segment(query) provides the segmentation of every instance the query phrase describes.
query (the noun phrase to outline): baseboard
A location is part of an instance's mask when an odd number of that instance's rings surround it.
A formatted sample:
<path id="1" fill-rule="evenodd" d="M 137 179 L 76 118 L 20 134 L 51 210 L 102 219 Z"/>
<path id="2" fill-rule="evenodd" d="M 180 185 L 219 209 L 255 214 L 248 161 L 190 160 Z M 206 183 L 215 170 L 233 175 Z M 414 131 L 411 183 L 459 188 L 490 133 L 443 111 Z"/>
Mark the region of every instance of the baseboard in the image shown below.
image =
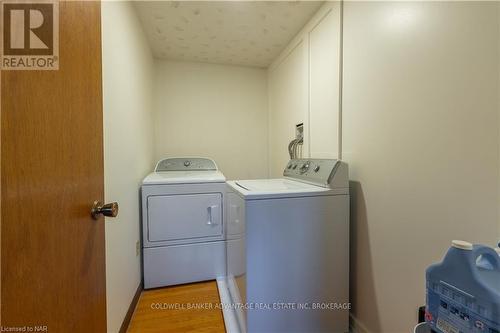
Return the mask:
<path id="1" fill-rule="evenodd" d="M 370 333 L 370 332 L 351 312 L 349 316 L 350 318 L 350 332 L 353 333 Z"/>
<path id="2" fill-rule="evenodd" d="M 128 329 L 129 325 L 138 302 L 142 291 L 143 291 L 143 286 L 142 282 L 141 282 L 138 287 L 132 300 L 128 310 L 125 316 L 119 331 L 119 333 L 126 333 Z"/>
<path id="3" fill-rule="evenodd" d="M 221 277 L 217 279 L 217 284 L 219 295 L 220 301 L 223 307 L 222 310 L 226 332 L 227 333 L 240 333 L 238 321 L 236 314 L 236 310 L 231 307 L 233 303 L 231 298 L 227 281 L 227 278 Z"/>

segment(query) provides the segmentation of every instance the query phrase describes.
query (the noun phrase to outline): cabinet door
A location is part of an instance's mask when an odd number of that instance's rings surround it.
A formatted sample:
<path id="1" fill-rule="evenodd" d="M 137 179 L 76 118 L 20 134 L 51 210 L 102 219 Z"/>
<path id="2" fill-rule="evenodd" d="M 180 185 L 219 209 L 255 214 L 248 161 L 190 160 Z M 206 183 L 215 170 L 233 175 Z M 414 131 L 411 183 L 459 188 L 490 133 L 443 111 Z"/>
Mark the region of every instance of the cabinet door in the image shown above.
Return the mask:
<path id="1" fill-rule="evenodd" d="M 166 241 L 218 236 L 222 234 L 222 195 L 219 193 L 210 193 L 206 194 L 167 195 L 153 196 L 148 197 L 148 240 L 152 242 L 157 241 Z"/>
<path id="2" fill-rule="evenodd" d="M 290 141 L 295 138 L 295 128 L 297 124 L 304 123 L 305 136 L 307 137 L 308 126 L 307 121 L 308 116 L 307 111 L 308 106 L 307 53 L 307 42 L 302 38 L 294 47 L 282 60 L 279 64 L 269 70 L 269 126 L 270 130 L 269 135 L 270 167 L 270 177 L 281 177 L 283 173 L 283 168 L 289 160 L 289 157 L 287 148 Z M 303 147 L 302 156 L 308 157 L 308 147 L 306 143 Z"/>
<path id="3" fill-rule="evenodd" d="M 310 156 L 314 158 L 339 158 L 339 139 L 340 133 L 339 129 L 340 119 L 339 107 L 340 85 L 340 8 L 339 4 L 335 4 L 332 8 L 309 33 L 310 53 L 310 125 Z"/>

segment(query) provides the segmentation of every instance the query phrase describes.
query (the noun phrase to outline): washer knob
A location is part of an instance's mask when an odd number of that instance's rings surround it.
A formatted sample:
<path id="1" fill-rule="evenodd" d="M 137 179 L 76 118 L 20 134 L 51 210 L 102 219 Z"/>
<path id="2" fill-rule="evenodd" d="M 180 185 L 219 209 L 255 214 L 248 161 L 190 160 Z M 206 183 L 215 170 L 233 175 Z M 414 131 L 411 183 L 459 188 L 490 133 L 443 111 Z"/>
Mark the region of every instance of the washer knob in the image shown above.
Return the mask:
<path id="1" fill-rule="evenodd" d="M 301 173 L 303 173 L 307 172 L 310 166 L 310 162 L 308 160 L 307 162 L 303 163 L 300 169 Z"/>
<path id="2" fill-rule="evenodd" d="M 314 168 L 314 172 L 318 172 L 320 170 L 320 166 L 319 165 Z"/>
<path id="3" fill-rule="evenodd" d="M 184 165 L 185 167 L 189 167 L 191 164 L 192 163 L 188 160 L 186 160 L 185 162 L 184 160 Z"/>

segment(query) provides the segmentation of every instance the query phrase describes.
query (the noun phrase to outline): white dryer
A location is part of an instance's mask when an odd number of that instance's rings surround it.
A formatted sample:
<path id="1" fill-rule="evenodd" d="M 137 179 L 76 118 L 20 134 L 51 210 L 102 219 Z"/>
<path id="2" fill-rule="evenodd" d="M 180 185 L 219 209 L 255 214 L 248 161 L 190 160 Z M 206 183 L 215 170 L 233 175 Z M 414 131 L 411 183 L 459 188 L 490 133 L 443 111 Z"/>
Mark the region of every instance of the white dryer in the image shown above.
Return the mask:
<path id="1" fill-rule="evenodd" d="M 158 162 L 154 171 L 145 178 L 141 187 L 142 209 L 142 234 L 144 285 L 146 289 L 178 284 L 214 279 L 225 275 L 225 235 L 223 205 L 225 193 L 225 176 L 218 170 L 214 161 L 206 158 L 167 158 Z"/>
<path id="2" fill-rule="evenodd" d="M 229 181 L 227 193 L 227 278 L 219 280 L 219 289 L 227 292 L 229 300 L 234 305 L 224 312 L 227 322 L 237 323 L 229 331 L 250 332 L 348 332 L 349 296 L 349 189 L 347 164 L 337 160 L 311 159 L 307 160 L 291 160 L 284 169 L 284 178 L 274 179 Z"/>

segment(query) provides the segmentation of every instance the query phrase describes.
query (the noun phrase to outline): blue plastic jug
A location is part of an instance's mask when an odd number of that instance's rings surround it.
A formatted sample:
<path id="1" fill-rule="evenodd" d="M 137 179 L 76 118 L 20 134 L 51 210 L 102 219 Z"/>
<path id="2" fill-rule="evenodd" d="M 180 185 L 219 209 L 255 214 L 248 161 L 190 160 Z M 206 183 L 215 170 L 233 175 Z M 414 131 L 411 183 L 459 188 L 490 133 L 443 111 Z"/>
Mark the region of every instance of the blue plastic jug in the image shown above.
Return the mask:
<path id="1" fill-rule="evenodd" d="M 446 254 L 442 262 L 429 267 L 426 272 L 427 293 L 426 298 L 426 321 L 434 331 L 441 333 L 500 333 L 500 256 L 491 248 L 481 245 L 474 245 L 461 241 L 453 241 L 452 246 Z"/>

